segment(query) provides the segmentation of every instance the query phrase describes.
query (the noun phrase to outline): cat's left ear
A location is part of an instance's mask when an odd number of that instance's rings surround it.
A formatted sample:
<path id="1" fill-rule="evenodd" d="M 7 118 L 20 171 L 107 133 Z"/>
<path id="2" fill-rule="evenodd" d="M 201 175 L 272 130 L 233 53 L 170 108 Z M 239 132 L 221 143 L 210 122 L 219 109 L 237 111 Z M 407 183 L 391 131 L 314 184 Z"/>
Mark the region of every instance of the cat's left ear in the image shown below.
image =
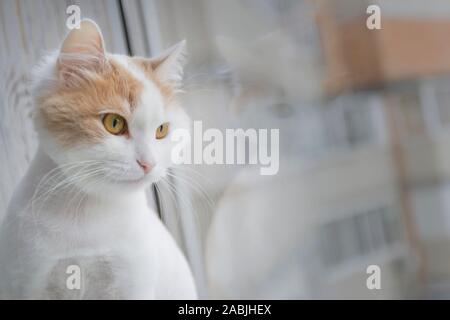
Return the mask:
<path id="1" fill-rule="evenodd" d="M 63 80 L 66 84 L 77 83 L 79 80 L 84 78 L 84 73 L 87 71 L 93 72 L 100 71 L 106 64 L 106 54 L 103 36 L 99 27 L 93 20 L 87 19 L 83 19 L 80 24 L 80 28 L 71 30 L 67 35 L 62 44 L 58 59 L 58 70 Z"/>
<path id="2" fill-rule="evenodd" d="M 162 53 L 155 57 L 148 59 L 141 58 L 135 57 L 135 61 L 144 66 L 147 71 L 151 71 L 160 81 L 176 86 L 181 82 L 183 75 L 183 69 L 186 59 L 186 40 L 184 40 L 166 50 Z"/>

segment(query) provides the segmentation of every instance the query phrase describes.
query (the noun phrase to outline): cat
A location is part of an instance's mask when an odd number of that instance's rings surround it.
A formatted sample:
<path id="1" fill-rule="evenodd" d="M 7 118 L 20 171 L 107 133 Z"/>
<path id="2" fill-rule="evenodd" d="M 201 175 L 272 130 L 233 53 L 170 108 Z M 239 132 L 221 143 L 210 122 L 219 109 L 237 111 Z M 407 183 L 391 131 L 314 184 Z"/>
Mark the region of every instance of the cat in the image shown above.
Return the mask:
<path id="1" fill-rule="evenodd" d="M 151 59 L 107 53 L 100 28 L 93 20 L 83 19 L 79 29 L 70 30 L 58 51 L 48 56 L 35 70 L 32 91 L 34 107 L 34 122 L 39 140 L 38 150 L 28 170 L 13 195 L 0 230 L 0 298 L 7 299 L 196 299 L 197 295 L 193 276 L 186 259 L 161 221 L 148 205 L 145 190 L 148 186 L 164 178 L 167 170 L 173 164 L 170 155 L 173 144 L 170 137 L 177 128 L 190 129 L 190 119 L 177 101 L 185 58 L 185 40 Z"/>

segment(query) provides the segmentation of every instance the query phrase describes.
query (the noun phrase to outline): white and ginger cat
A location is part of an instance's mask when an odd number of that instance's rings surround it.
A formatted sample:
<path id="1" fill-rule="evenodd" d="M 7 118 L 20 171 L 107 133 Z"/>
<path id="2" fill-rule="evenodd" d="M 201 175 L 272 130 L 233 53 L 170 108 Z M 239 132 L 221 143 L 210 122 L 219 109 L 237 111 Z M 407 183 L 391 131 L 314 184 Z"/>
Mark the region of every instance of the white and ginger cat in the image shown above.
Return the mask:
<path id="1" fill-rule="evenodd" d="M 185 43 L 181 42 L 158 57 L 149 59 L 106 53 L 101 31 L 92 20 L 82 20 L 80 29 L 74 29 L 66 37 L 59 51 L 48 57 L 36 71 L 33 95 L 35 107 L 35 123 L 39 138 L 39 147 L 28 171 L 14 193 L 0 231 L 0 298 L 38 299 L 196 299 L 196 292 L 193 277 L 185 257 L 155 213 L 148 206 L 145 191 L 146 187 L 162 179 L 171 163 L 171 135 L 176 128 L 190 128 L 189 119 L 176 101 L 177 86 L 181 80 Z M 81 276 L 78 283 L 74 276 Z"/>

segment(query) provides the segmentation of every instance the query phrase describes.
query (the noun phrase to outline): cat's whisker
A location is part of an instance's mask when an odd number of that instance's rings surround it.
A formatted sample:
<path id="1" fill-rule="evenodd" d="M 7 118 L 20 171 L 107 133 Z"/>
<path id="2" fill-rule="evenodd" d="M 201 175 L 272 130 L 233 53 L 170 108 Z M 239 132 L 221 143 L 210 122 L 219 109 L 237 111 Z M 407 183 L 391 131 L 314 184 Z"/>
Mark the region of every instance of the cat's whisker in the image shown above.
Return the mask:
<path id="1" fill-rule="evenodd" d="M 166 178 L 161 179 L 164 181 L 170 186 L 174 193 L 181 202 L 192 211 L 195 217 L 196 225 L 198 228 L 200 225 L 199 217 L 190 199 L 190 197 L 185 196 L 175 185 Z"/>
<path id="2" fill-rule="evenodd" d="M 88 173 L 77 181 L 72 190 L 76 187 L 77 189 L 76 193 L 74 195 L 68 203 L 67 202 L 68 206 L 72 203 L 72 201 L 76 202 L 78 196 L 80 196 L 80 198 L 76 207 L 75 214 L 78 214 L 81 203 L 86 196 L 87 196 L 87 192 L 86 189 L 89 184 L 89 182 L 94 182 L 92 183 L 98 182 L 92 179 L 98 176 L 102 177 L 105 173 L 103 168 L 98 168 L 95 170 L 93 170 Z"/>
<path id="3" fill-rule="evenodd" d="M 172 191 L 164 183 L 164 181 L 159 181 L 158 183 L 154 183 L 154 185 L 158 193 L 159 197 L 161 197 L 161 200 L 164 200 L 165 194 L 162 189 L 161 187 L 164 186 L 165 189 L 166 187 L 167 193 L 171 199 L 177 211 L 179 210 L 179 206 L 175 197 Z M 175 215 L 175 218 L 177 223 L 179 222 L 179 218 L 178 215 Z"/>
<path id="4" fill-rule="evenodd" d="M 69 168 L 74 166 L 78 166 L 86 162 L 91 162 L 89 161 L 82 161 L 80 162 L 70 163 L 63 165 L 58 166 L 50 171 L 42 177 L 38 184 L 36 188 L 35 194 L 42 186 L 50 180 L 54 178 L 54 177 L 62 174 L 62 168 Z M 35 197 L 33 196 L 32 200 Z"/>
<path id="5" fill-rule="evenodd" d="M 212 209 L 215 205 L 213 200 L 200 184 L 191 177 L 187 176 L 183 176 L 178 173 L 178 174 L 167 173 L 167 175 L 171 177 L 176 180 L 178 179 L 179 181 L 183 183 L 187 186 L 192 188 L 196 193 L 205 199 L 209 207 L 209 209 Z"/>
<path id="6" fill-rule="evenodd" d="M 180 207 L 175 195 L 172 189 L 168 186 L 166 182 L 162 180 L 161 180 L 156 183 L 154 183 L 154 185 L 158 193 L 161 200 L 164 200 L 165 195 L 168 194 L 171 200 L 175 207 L 175 215 L 174 215 L 176 223 L 179 224 L 180 220 L 178 213 L 180 209 Z M 164 215 L 164 207 L 163 210 L 162 214 Z M 165 189 L 163 191 L 162 187 L 163 188 Z M 162 192 L 165 191 L 167 192 Z"/>
<path id="7" fill-rule="evenodd" d="M 212 180 L 208 177 L 196 170 L 188 166 L 173 166 L 175 167 L 171 167 L 170 170 L 185 173 L 187 174 L 190 173 L 194 174 L 201 179 L 210 186 L 213 186 L 214 184 Z"/>
<path id="8" fill-rule="evenodd" d="M 84 187 L 85 188 L 87 188 L 90 182 L 93 184 L 93 187 L 103 182 L 108 177 L 108 173 L 104 171 L 100 171 L 96 173 L 95 173 L 90 177 L 90 181 L 87 181 Z M 80 217 L 81 206 L 82 206 L 84 200 L 87 198 L 88 194 L 87 192 L 83 192 L 82 191 L 81 196 L 75 211 L 74 212 L 74 218 L 76 219 Z M 96 177 L 94 176 L 99 176 L 99 179 L 95 180 L 91 178 Z"/>
<path id="9" fill-rule="evenodd" d="M 54 192 L 63 190 L 71 186 L 77 185 L 76 183 L 84 178 L 88 178 L 90 174 L 95 172 L 99 168 L 93 167 L 95 168 L 89 168 L 98 164 L 98 160 L 96 162 L 86 166 L 81 166 L 83 167 L 78 166 L 71 169 L 79 169 L 74 175 L 67 175 L 67 172 L 63 173 L 64 177 L 61 181 L 57 181 L 56 185 L 52 185 L 50 189 L 46 190 L 36 198 L 32 198 L 32 211 L 36 213 L 46 204 L 47 200 Z M 35 207 L 38 202 L 39 200 L 41 205 L 36 212 Z"/>
<path id="10" fill-rule="evenodd" d="M 30 199 L 29 204 L 30 207 L 33 215 L 36 221 L 38 220 L 35 217 L 36 212 L 35 208 L 38 203 L 38 200 L 41 200 L 44 196 L 46 200 L 47 199 L 47 195 L 51 195 L 53 187 L 49 190 L 45 190 L 44 187 L 46 183 L 53 179 L 57 177 L 62 176 L 63 172 L 55 170 L 51 170 L 52 174 L 50 176 L 46 175 L 48 177 L 45 179 L 41 179 L 40 183 L 38 185 L 32 198 Z M 75 166 L 74 164 L 67 164 L 69 165 L 63 167 Z M 45 201 L 41 201 L 41 209 L 43 205 L 44 205 Z M 54 169 L 59 169 L 64 166 L 61 166 Z M 77 163 L 76 165 L 77 167 L 81 164 Z M 43 192 L 40 194 L 38 193 Z"/>
<path id="11" fill-rule="evenodd" d="M 175 200 L 178 205 L 177 206 L 177 213 L 181 215 L 184 208 L 182 205 L 186 206 L 192 209 L 193 207 L 189 197 L 185 197 L 181 190 L 179 189 L 177 185 L 175 185 L 173 181 L 169 180 L 168 177 L 163 177 L 162 179 L 166 184 L 166 185 L 172 192 L 176 200 Z"/>
<path id="12" fill-rule="evenodd" d="M 93 162 L 91 159 L 87 161 L 73 162 L 58 166 L 50 171 L 45 175 L 41 179 L 39 183 L 38 184 L 37 189 L 39 189 L 39 186 L 45 183 L 49 180 L 51 180 L 56 174 L 56 176 L 62 173 L 63 173 L 63 169 L 70 170 L 77 167 L 81 166 L 87 163 L 88 164 Z"/>
<path id="13" fill-rule="evenodd" d="M 36 202 L 44 197 L 45 197 L 46 200 L 50 194 L 51 195 L 54 191 L 59 189 L 59 190 L 63 189 L 69 185 L 70 185 L 71 180 L 78 175 L 79 175 L 81 170 L 86 168 L 86 167 L 78 166 L 70 168 L 70 170 L 74 169 L 78 169 L 78 171 L 74 174 L 76 175 L 69 175 L 68 176 L 69 172 L 62 172 L 58 173 L 57 177 L 62 177 L 64 178 L 60 181 L 57 180 L 57 184 L 51 185 L 50 189 L 45 190 L 44 193 L 40 194 L 38 198 L 34 197 L 31 199 L 32 203 Z M 42 185 L 40 188 L 36 188 L 36 190 L 35 195 L 39 194 L 43 188 Z"/>
<path id="14" fill-rule="evenodd" d="M 176 223 L 179 224 L 180 222 L 180 218 L 179 216 L 181 209 L 179 201 L 179 196 L 176 190 L 166 179 L 162 178 L 160 182 L 165 187 L 175 206 L 175 214 L 174 216 L 176 220 Z"/>
<path id="15" fill-rule="evenodd" d="M 210 212 L 214 206 L 214 202 L 209 196 L 207 192 L 203 189 L 201 185 L 190 176 L 186 177 L 182 177 L 178 175 L 181 171 L 181 170 L 176 174 L 167 171 L 167 175 L 176 181 L 180 182 L 187 187 L 189 187 L 196 192 L 200 197 L 196 200 L 200 200 L 197 202 L 205 212 Z M 182 195 L 189 200 L 189 206 L 194 214 L 196 219 L 197 227 L 200 223 L 200 218 L 196 209 L 195 209 L 190 196 L 189 197 Z M 174 186 L 176 190 L 180 189 Z M 196 170 L 190 169 L 194 172 Z M 207 201 L 200 201 L 204 199 Z M 184 171 L 183 173 L 187 175 Z"/>
<path id="16" fill-rule="evenodd" d="M 206 210 L 211 209 L 215 206 L 215 202 L 212 198 L 212 197 L 206 190 L 200 182 L 195 179 L 192 175 L 193 174 L 194 174 L 201 179 L 203 183 L 207 185 L 208 189 L 214 189 L 212 181 L 210 179 L 199 172 L 198 171 L 188 167 L 174 167 L 170 169 L 174 172 L 171 174 L 175 174 L 190 181 L 198 186 L 200 190 L 207 199 L 209 203 L 209 208 L 205 208 L 208 209 Z"/>

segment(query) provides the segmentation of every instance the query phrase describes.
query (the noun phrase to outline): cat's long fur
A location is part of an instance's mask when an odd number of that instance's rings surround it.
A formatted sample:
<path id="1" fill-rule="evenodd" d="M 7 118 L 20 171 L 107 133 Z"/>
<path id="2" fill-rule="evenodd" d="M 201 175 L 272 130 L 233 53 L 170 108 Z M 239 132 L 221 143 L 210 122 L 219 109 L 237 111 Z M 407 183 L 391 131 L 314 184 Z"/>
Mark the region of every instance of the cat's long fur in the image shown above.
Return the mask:
<path id="1" fill-rule="evenodd" d="M 28 171 L 15 191 L 0 230 L 0 297 L 26 299 L 102 299 L 111 298 L 134 299 L 188 299 L 197 298 L 194 281 L 186 259 L 160 220 L 147 204 L 145 188 L 165 176 L 166 169 L 171 165 L 170 152 L 172 145 L 170 134 L 176 128 L 189 126 L 187 117 L 176 101 L 176 89 L 181 76 L 184 43 L 179 44 L 160 56 L 152 59 L 136 58 L 105 53 L 101 31 L 93 21 L 83 20 L 81 27 L 70 32 L 59 51 L 49 56 L 37 70 L 34 87 L 35 119 L 40 145 Z M 106 113 L 120 114 L 127 120 L 128 134 L 120 136 L 112 135 L 104 129 L 101 118 Z M 163 123 L 170 123 L 170 133 L 165 139 L 155 140 L 155 130 Z M 71 284 L 74 265 L 81 273 L 81 286 L 79 290 Z M 147 163 L 152 169 L 148 173 L 143 170 L 138 161 Z"/>

